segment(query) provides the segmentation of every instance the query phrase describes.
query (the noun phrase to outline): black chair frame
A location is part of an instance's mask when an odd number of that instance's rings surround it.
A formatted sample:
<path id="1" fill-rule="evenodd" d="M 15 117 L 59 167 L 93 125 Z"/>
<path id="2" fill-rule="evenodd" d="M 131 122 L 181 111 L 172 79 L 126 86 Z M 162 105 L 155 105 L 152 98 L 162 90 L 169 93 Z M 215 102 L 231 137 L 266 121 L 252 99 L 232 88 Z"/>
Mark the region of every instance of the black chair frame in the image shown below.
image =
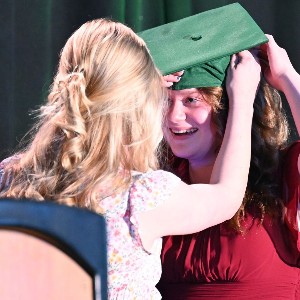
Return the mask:
<path id="1" fill-rule="evenodd" d="M 107 262 L 106 239 L 106 232 L 105 221 L 103 217 L 86 209 L 77 208 L 59 204 L 49 201 L 37 201 L 26 199 L 17 200 L 5 198 L 0 200 L 0 228 L 16 230 L 28 233 L 52 244 L 63 251 L 85 269 L 88 274 L 93 278 L 93 294 L 95 300 L 107 300 Z"/>

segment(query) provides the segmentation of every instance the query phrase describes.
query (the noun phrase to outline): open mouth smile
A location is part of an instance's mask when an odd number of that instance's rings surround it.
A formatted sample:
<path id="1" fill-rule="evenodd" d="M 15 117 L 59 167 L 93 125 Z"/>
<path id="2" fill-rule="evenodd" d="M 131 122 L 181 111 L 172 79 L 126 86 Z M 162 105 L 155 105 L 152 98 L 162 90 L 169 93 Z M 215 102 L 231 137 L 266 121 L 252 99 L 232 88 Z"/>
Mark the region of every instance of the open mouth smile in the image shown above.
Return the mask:
<path id="1" fill-rule="evenodd" d="M 172 129 L 170 128 L 171 133 L 177 136 L 190 135 L 191 135 L 198 131 L 198 129 L 197 128 L 193 128 L 182 130 L 178 130 Z"/>

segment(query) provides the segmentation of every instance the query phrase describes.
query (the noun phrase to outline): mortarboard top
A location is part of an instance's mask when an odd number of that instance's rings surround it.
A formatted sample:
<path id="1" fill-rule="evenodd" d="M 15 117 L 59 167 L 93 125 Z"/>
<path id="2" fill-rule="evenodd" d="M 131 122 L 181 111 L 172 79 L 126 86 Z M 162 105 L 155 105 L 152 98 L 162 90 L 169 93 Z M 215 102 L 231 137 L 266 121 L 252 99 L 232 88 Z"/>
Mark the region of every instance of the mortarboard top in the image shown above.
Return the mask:
<path id="1" fill-rule="evenodd" d="M 185 72 L 179 83 L 173 85 L 172 89 L 182 89 L 196 87 L 221 86 L 225 79 L 226 71 L 230 61 L 230 56 L 235 53 L 251 48 L 264 43 L 268 41 L 267 37 L 244 8 L 239 3 L 234 3 L 185 18 L 153 28 L 144 31 L 137 34 L 146 42 L 148 47 L 156 65 L 164 75 L 176 72 L 176 71 L 185 70 Z"/>

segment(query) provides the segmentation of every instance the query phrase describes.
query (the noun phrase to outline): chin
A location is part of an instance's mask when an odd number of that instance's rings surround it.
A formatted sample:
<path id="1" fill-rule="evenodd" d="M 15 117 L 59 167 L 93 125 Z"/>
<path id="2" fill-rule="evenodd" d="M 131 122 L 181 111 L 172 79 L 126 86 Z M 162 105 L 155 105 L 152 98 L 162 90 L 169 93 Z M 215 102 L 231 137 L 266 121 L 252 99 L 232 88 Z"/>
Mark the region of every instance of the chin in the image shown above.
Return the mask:
<path id="1" fill-rule="evenodd" d="M 171 148 L 172 151 L 175 156 L 181 158 L 185 159 L 189 159 L 191 155 L 185 151 L 180 150 L 176 149 L 173 149 Z"/>

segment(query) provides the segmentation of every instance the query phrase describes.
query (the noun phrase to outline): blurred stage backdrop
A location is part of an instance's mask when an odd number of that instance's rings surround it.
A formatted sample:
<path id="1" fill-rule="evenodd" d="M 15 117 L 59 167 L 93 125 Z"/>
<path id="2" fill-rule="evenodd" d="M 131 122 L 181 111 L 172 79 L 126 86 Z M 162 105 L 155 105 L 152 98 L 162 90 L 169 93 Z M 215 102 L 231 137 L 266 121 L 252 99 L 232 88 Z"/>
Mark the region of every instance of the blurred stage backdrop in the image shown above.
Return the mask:
<path id="1" fill-rule="evenodd" d="M 37 107 L 45 100 L 52 77 L 55 73 L 60 51 L 69 36 L 83 23 L 91 19 L 103 17 L 109 17 L 122 22 L 138 31 L 146 29 L 179 19 L 187 16 L 235 2 L 239 2 L 252 16 L 265 32 L 273 35 L 278 43 L 288 51 L 292 62 L 298 72 L 300 72 L 300 0 L 247 0 L 237 1 L 215 0 L 0 0 L 0 36 L 1 42 L 0 53 L 1 69 L 0 108 L 1 112 L 0 131 L 0 159 L 10 155 L 12 150 L 18 143 L 23 135 L 28 131 L 32 124 L 29 112 Z M 298 138 L 293 129 L 291 139 Z"/>

